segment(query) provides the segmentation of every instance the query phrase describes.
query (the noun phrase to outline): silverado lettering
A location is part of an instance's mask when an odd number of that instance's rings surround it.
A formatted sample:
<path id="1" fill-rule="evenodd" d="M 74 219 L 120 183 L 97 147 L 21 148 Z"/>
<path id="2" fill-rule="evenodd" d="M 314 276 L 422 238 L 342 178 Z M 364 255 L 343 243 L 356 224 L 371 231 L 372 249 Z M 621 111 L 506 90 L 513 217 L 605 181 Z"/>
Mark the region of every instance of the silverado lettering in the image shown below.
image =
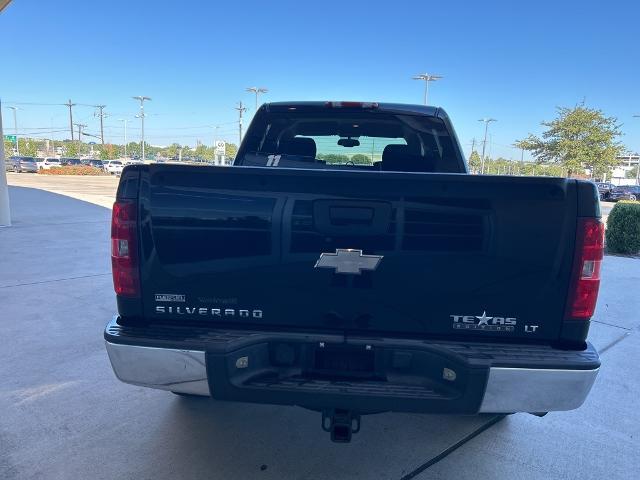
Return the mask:
<path id="1" fill-rule="evenodd" d="M 261 310 L 237 309 L 227 309 L 201 307 L 165 306 L 159 305 L 155 307 L 155 312 L 159 314 L 174 314 L 182 315 L 186 314 L 191 315 L 210 315 L 218 317 L 233 317 L 235 316 L 247 318 L 262 318 L 263 314 Z"/>

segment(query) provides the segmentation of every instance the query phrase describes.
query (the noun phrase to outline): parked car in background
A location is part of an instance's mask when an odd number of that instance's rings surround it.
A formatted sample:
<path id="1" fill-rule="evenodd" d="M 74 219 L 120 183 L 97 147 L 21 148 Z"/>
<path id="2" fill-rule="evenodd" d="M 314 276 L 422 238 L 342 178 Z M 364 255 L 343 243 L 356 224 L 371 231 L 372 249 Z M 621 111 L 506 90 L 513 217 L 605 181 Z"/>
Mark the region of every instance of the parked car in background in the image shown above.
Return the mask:
<path id="1" fill-rule="evenodd" d="M 122 161 L 116 160 L 110 160 L 104 167 L 105 171 L 113 175 L 119 175 L 121 174 L 124 167 L 124 165 Z"/>
<path id="2" fill-rule="evenodd" d="M 640 186 L 629 185 L 627 186 L 618 186 L 613 189 L 609 194 L 608 198 L 612 201 L 627 200 L 640 200 Z"/>
<path id="3" fill-rule="evenodd" d="M 82 165 L 82 161 L 78 158 L 61 158 L 60 161 L 62 166 L 75 166 Z"/>
<path id="4" fill-rule="evenodd" d="M 61 163 L 59 159 L 55 158 L 44 157 L 46 158 L 36 158 L 38 170 L 47 170 L 53 167 L 60 167 Z"/>
<path id="5" fill-rule="evenodd" d="M 18 156 L 10 157 L 7 163 L 6 170 L 10 170 L 16 172 L 28 172 L 37 173 L 38 169 L 37 163 L 35 157 Z"/>
<path id="6" fill-rule="evenodd" d="M 598 190 L 599 196 L 601 200 L 608 200 L 610 192 L 616 187 L 612 184 L 607 182 L 596 182 L 596 185 Z"/>
<path id="7" fill-rule="evenodd" d="M 88 166 L 95 167 L 95 168 L 104 169 L 104 165 L 102 160 L 92 159 L 88 161 Z"/>

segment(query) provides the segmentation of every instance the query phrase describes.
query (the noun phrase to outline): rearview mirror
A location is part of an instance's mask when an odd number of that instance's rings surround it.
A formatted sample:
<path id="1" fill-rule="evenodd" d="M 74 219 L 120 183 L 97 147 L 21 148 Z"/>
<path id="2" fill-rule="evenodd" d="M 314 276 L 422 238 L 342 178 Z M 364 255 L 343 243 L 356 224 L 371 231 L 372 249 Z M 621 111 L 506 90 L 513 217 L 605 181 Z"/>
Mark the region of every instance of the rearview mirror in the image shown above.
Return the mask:
<path id="1" fill-rule="evenodd" d="M 350 148 L 352 147 L 359 146 L 360 144 L 359 140 L 350 138 L 340 138 L 337 143 L 341 146 Z"/>

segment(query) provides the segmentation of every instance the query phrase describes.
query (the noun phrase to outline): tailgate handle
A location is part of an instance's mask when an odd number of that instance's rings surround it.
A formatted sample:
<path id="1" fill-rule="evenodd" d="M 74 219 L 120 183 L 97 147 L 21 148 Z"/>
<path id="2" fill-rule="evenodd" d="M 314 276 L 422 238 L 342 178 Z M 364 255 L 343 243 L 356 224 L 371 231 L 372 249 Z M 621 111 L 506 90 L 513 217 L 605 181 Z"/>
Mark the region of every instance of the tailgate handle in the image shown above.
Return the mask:
<path id="1" fill-rule="evenodd" d="M 314 205 L 314 225 L 319 233 L 330 235 L 379 235 L 387 232 L 391 219 L 391 204 L 387 202 L 348 200 L 315 200 Z"/>
<path id="2" fill-rule="evenodd" d="M 357 224 L 360 225 L 370 225 L 373 220 L 375 212 L 373 208 L 367 207 L 330 207 L 330 216 L 331 224 L 340 226 L 353 225 Z"/>

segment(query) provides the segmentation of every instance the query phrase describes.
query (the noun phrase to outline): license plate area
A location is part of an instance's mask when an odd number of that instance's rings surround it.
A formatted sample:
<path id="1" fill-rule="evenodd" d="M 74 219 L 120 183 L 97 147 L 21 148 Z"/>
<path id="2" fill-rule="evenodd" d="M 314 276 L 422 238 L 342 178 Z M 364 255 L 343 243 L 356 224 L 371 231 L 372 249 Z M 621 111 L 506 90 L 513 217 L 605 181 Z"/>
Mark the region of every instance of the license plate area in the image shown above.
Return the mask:
<path id="1" fill-rule="evenodd" d="M 311 367 L 308 372 L 309 374 L 320 377 L 324 376 L 334 378 L 375 378 L 377 369 L 376 354 L 375 350 L 362 347 L 332 345 L 328 345 L 324 347 L 316 347 L 311 358 Z"/>

